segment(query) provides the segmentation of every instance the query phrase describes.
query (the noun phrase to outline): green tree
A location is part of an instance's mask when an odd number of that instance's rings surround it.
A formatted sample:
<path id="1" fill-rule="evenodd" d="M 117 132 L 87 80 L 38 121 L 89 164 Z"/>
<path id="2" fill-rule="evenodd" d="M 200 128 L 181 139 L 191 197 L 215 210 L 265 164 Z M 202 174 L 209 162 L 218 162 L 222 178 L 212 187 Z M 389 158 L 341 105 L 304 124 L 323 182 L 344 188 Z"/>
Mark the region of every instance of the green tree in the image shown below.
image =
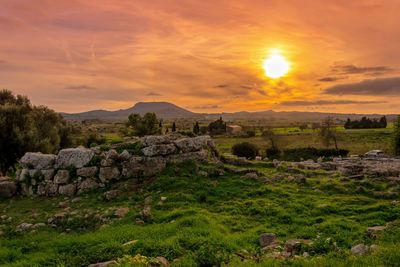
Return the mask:
<path id="1" fill-rule="evenodd" d="M 14 166 L 18 158 L 22 157 L 27 151 L 37 151 L 45 153 L 55 153 L 61 148 L 71 145 L 72 141 L 70 137 L 72 129 L 60 115 L 51 110 L 46 107 L 41 106 L 37 107 L 32 105 L 27 97 L 19 95 L 15 96 L 10 90 L 0 90 L 0 172 L 5 174 L 9 168 Z"/>
<path id="2" fill-rule="evenodd" d="M 332 117 L 327 117 L 323 122 L 320 128 L 319 135 L 324 145 L 329 148 L 330 147 L 332 143 L 334 143 L 335 149 L 338 150 L 337 135 L 336 129 L 335 129 Z"/>
<path id="3" fill-rule="evenodd" d="M 198 122 L 196 122 L 193 128 L 193 132 L 196 134 L 199 134 L 200 132 L 200 127 Z"/>
<path id="4" fill-rule="evenodd" d="M 159 134 L 161 133 L 161 129 L 159 126 L 159 122 L 157 118 L 155 113 L 146 113 L 143 117 L 139 114 L 133 114 L 129 115 L 127 125 L 127 127 L 132 128 L 133 130 L 132 134 L 136 136 L 141 136 Z"/>
<path id="5" fill-rule="evenodd" d="M 398 156 L 400 155 L 400 114 L 397 118 L 396 122 L 394 124 L 394 135 L 393 142 L 394 150 L 394 154 Z"/>
<path id="6" fill-rule="evenodd" d="M 176 124 L 177 123 L 173 122 L 172 127 L 172 132 L 176 132 Z"/>

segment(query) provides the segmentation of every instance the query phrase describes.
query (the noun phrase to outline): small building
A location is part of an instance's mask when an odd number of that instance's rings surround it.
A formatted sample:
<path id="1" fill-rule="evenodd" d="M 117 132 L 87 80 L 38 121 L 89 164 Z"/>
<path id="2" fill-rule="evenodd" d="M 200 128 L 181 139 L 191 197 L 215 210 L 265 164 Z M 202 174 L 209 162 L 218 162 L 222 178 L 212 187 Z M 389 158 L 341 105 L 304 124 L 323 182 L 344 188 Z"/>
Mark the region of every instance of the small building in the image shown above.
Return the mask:
<path id="1" fill-rule="evenodd" d="M 238 135 L 242 133 L 242 127 L 238 125 L 227 125 L 226 128 L 227 134 L 234 135 Z"/>

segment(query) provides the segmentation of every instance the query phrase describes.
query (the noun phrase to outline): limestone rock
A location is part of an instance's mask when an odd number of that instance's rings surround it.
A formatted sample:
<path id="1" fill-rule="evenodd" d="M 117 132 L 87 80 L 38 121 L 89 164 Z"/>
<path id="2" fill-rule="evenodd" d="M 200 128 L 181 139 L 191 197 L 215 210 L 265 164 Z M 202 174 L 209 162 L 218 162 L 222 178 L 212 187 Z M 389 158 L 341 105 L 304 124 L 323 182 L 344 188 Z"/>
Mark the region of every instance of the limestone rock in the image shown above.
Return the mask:
<path id="1" fill-rule="evenodd" d="M 129 208 L 125 208 L 127 207 L 123 208 L 119 208 L 114 212 L 114 216 L 118 218 L 122 218 L 126 216 L 126 215 L 129 211 Z"/>
<path id="2" fill-rule="evenodd" d="M 48 183 L 47 185 L 46 183 L 45 191 L 47 196 L 53 196 L 57 195 L 58 191 L 58 184 L 54 183 Z"/>
<path id="3" fill-rule="evenodd" d="M 95 179 L 91 178 L 87 178 L 80 183 L 78 187 L 79 193 L 85 192 L 98 188 L 99 186 L 98 182 Z"/>
<path id="4" fill-rule="evenodd" d="M 379 234 L 385 230 L 386 228 L 386 226 L 374 226 L 372 227 L 368 227 L 367 232 L 368 236 L 372 237 L 373 238 L 377 238 Z"/>
<path id="5" fill-rule="evenodd" d="M 119 190 L 112 190 L 105 192 L 103 195 L 104 199 L 108 201 L 109 201 L 113 200 L 117 198 L 120 192 Z"/>
<path id="6" fill-rule="evenodd" d="M 26 231 L 32 229 L 33 225 L 34 224 L 28 223 L 22 223 L 17 226 L 17 231 Z"/>
<path id="7" fill-rule="evenodd" d="M 369 247 L 363 244 L 359 244 L 355 246 L 354 245 L 351 249 L 351 252 L 356 255 L 360 256 L 365 254 L 368 253 L 369 249 Z"/>
<path id="8" fill-rule="evenodd" d="M 261 234 L 259 239 L 259 243 L 261 247 L 267 247 L 272 245 L 276 243 L 277 243 L 277 236 L 275 234 L 271 233 L 263 233 L 265 234 Z"/>
<path id="9" fill-rule="evenodd" d="M 55 163 L 56 168 L 73 166 L 73 167 L 77 168 L 81 168 L 88 164 L 94 156 L 94 152 L 90 149 L 88 149 L 83 147 L 79 147 L 77 148 L 72 148 L 64 149 L 60 150 L 57 156 L 56 161 L 56 165 Z"/>
<path id="10" fill-rule="evenodd" d="M 153 135 L 151 136 L 146 136 L 143 138 L 143 142 L 144 146 L 150 146 L 163 144 L 167 144 L 171 142 L 171 139 L 169 135 Z"/>
<path id="11" fill-rule="evenodd" d="M 59 188 L 59 194 L 64 195 L 71 196 L 75 195 L 76 191 L 76 185 L 72 184 L 69 184 L 65 185 L 61 185 Z"/>
<path id="12" fill-rule="evenodd" d="M 197 136 L 199 137 L 191 138 L 185 138 L 179 139 L 174 142 L 178 149 L 184 153 L 198 151 L 205 147 L 209 146 L 212 147 L 213 145 L 212 141 L 210 137 L 211 136 Z"/>
<path id="13" fill-rule="evenodd" d="M 113 260 L 111 261 L 101 262 L 88 265 L 88 267 L 105 267 L 116 266 L 117 264 L 117 262 Z"/>
<path id="14" fill-rule="evenodd" d="M 153 176 L 161 172 L 166 166 L 166 160 L 162 157 L 146 157 L 148 158 L 143 158 L 142 163 L 142 172 L 143 176 L 148 177 Z"/>
<path id="15" fill-rule="evenodd" d="M 122 163 L 123 168 L 122 171 L 122 176 L 126 178 L 130 178 L 137 177 L 143 172 L 142 158 L 140 157 L 134 156 L 129 159 L 129 160 Z"/>
<path id="16" fill-rule="evenodd" d="M 20 164 L 25 168 L 32 169 L 40 169 L 38 170 L 46 169 L 50 169 L 53 167 L 55 160 L 56 156 L 52 154 L 43 154 L 39 152 L 35 153 L 31 152 L 27 152 L 20 160 Z"/>
<path id="17" fill-rule="evenodd" d="M 69 171 L 67 170 L 58 170 L 57 174 L 54 177 L 54 183 L 59 184 L 67 184 L 69 181 Z"/>
<path id="18" fill-rule="evenodd" d="M 174 144 L 160 144 L 158 145 L 154 145 L 143 148 L 142 151 L 143 154 L 148 157 L 161 156 L 163 156 L 175 153 L 177 150 Z"/>
<path id="19" fill-rule="evenodd" d="M 55 171 L 54 169 L 48 169 L 44 170 L 41 170 L 41 173 L 45 181 L 49 181 L 53 179 Z"/>
<path id="20" fill-rule="evenodd" d="M 110 180 L 117 179 L 119 179 L 120 175 L 120 172 L 118 168 L 116 167 L 102 167 L 101 169 L 100 167 L 99 179 L 104 183 Z"/>
<path id="21" fill-rule="evenodd" d="M 9 198 L 15 195 L 17 191 L 17 185 L 12 181 L 8 179 L 4 179 L 0 180 L 0 198 Z"/>
<path id="22" fill-rule="evenodd" d="M 299 252 L 301 248 L 301 242 L 298 240 L 287 240 L 285 243 L 285 252 L 290 253 L 292 256 Z"/>
<path id="23" fill-rule="evenodd" d="M 130 159 L 131 155 L 127 150 L 123 150 L 119 155 L 119 158 L 124 161 L 126 161 Z"/>
<path id="24" fill-rule="evenodd" d="M 77 169 L 77 176 L 86 177 L 92 177 L 96 176 L 98 169 L 96 166 L 91 166 L 93 167 L 85 167 Z"/>

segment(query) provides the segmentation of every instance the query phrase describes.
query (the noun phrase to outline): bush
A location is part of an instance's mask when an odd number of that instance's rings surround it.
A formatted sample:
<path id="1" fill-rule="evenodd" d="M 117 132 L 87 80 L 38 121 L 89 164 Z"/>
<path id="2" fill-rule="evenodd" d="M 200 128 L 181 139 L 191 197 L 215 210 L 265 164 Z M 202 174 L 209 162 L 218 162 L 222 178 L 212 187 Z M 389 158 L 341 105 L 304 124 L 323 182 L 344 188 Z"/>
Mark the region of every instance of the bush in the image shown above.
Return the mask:
<path id="1" fill-rule="evenodd" d="M 256 136 L 256 132 L 253 130 L 248 130 L 246 133 L 246 137 L 255 137 Z"/>
<path id="2" fill-rule="evenodd" d="M 311 147 L 306 147 L 308 148 L 301 148 L 287 149 L 283 151 L 283 156 L 281 157 L 285 160 L 290 161 L 298 161 L 302 159 L 316 159 L 320 157 L 333 157 L 340 156 L 344 157 L 348 155 L 349 151 L 344 149 L 319 149 Z"/>
<path id="3" fill-rule="evenodd" d="M 280 158 L 281 152 L 279 149 L 275 148 L 267 148 L 266 151 L 266 156 L 270 159 L 276 159 Z"/>
<path id="4" fill-rule="evenodd" d="M 257 155 L 258 157 L 258 150 L 257 146 L 248 142 L 242 142 L 244 143 L 239 143 L 234 145 L 232 148 L 232 153 L 237 156 L 240 157 L 244 157 L 250 159 L 254 159 Z"/>

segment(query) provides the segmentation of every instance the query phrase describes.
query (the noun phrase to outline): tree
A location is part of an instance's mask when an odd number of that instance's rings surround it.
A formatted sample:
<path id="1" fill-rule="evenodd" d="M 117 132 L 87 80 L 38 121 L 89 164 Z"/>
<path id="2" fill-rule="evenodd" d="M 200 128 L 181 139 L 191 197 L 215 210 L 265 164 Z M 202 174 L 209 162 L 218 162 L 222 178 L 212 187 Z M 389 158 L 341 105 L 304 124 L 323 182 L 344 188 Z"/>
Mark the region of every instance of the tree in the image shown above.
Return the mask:
<path id="1" fill-rule="evenodd" d="M 258 150 L 257 146 L 248 142 L 242 142 L 244 143 L 239 143 L 234 145 L 232 148 L 232 154 L 237 156 L 240 157 L 244 157 L 248 159 L 254 159 L 257 155 L 258 157 Z"/>
<path id="2" fill-rule="evenodd" d="M 161 133 L 161 129 L 159 126 L 159 122 L 157 118 L 155 113 L 146 113 L 142 118 L 140 114 L 133 114 L 129 115 L 127 125 L 127 127 L 134 129 L 132 135 L 141 136 L 159 134 Z"/>
<path id="3" fill-rule="evenodd" d="M 397 118 L 396 122 L 394 124 L 394 137 L 393 139 L 394 153 L 396 156 L 400 156 L 400 114 Z"/>
<path id="4" fill-rule="evenodd" d="M 200 132 L 200 127 L 198 122 L 196 122 L 193 128 L 193 132 L 196 134 L 199 134 Z"/>
<path id="5" fill-rule="evenodd" d="M 177 123 L 173 122 L 172 127 L 172 132 L 176 132 L 176 124 Z"/>
<path id="6" fill-rule="evenodd" d="M 162 120 L 160 120 L 159 123 L 159 128 L 162 129 Z"/>
<path id="7" fill-rule="evenodd" d="M 303 131 L 307 129 L 308 127 L 308 126 L 305 122 L 303 125 L 302 123 L 299 127 L 300 130 Z"/>
<path id="8" fill-rule="evenodd" d="M 335 127 L 334 129 L 334 125 L 332 117 L 327 117 L 323 122 L 320 129 L 319 135 L 321 138 L 324 145 L 329 148 L 333 142 L 335 146 L 335 149 L 338 150 L 337 137 L 337 133 Z"/>
<path id="9" fill-rule="evenodd" d="M 4 174 L 16 163 L 17 159 L 23 156 L 27 151 L 36 151 L 46 153 L 55 153 L 60 149 L 71 145 L 72 141 L 71 137 L 72 127 L 58 114 L 44 106 L 37 107 L 32 105 L 27 97 L 19 95 L 15 96 L 10 90 L 0 90 L 0 172 Z"/>
<path id="10" fill-rule="evenodd" d="M 222 117 L 219 118 L 219 119 L 215 121 L 210 123 L 208 126 L 208 131 L 209 131 L 211 135 L 225 134 L 226 132 L 226 124 L 222 119 Z"/>

